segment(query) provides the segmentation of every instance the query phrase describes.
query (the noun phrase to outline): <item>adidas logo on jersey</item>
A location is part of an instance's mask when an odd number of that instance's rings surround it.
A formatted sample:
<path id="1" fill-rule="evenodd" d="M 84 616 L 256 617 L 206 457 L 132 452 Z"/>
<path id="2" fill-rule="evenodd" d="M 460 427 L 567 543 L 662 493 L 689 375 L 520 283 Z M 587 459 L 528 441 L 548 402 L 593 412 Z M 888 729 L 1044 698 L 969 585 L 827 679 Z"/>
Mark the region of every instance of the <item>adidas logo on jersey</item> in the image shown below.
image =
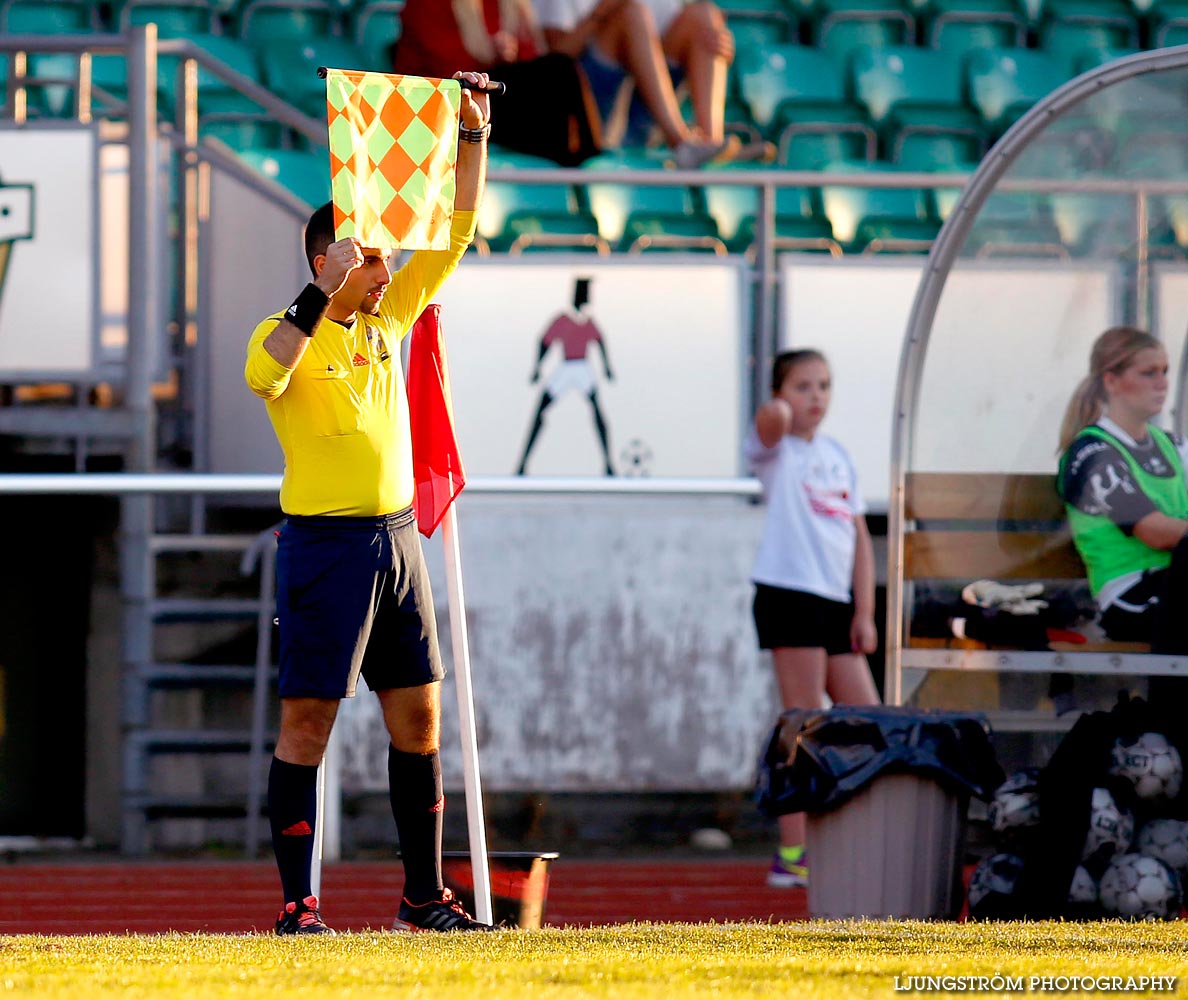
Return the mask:
<path id="1" fill-rule="evenodd" d="M 359 353 L 355 353 L 351 363 L 356 367 L 359 367 L 369 365 L 370 363 L 368 359 Z"/>

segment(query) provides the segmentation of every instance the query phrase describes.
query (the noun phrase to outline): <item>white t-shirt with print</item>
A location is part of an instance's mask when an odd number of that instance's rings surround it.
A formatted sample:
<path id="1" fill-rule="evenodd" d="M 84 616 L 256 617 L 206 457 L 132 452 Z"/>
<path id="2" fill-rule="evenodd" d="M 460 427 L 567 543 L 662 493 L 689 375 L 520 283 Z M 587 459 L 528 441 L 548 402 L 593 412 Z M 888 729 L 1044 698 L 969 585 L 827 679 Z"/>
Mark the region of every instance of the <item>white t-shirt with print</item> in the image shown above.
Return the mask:
<path id="1" fill-rule="evenodd" d="M 535 0 L 534 6 L 539 24 L 543 28 L 554 28 L 565 31 L 571 31 L 596 7 L 599 0 Z M 644 4 L 651 8 L 659 33 L 664 34 L 684 4 L 684 0 L 643 0 Z"/>
<path id="2" fill-rule="evenodd" d="M 834 439 L 819 432 L 810 441 L 787 434 L 772 448 L 764 447 L 752 426 L 744 444 L 744 454 L 764 488 L 767 510 L 763 534 L 752 572 L 753 582 L 811 593 L 835 601 L 850 602 L 856 544 L 855 519 L 865 513 L 865 505 L 859 493 L 855 468 L 846 450 Z"/>

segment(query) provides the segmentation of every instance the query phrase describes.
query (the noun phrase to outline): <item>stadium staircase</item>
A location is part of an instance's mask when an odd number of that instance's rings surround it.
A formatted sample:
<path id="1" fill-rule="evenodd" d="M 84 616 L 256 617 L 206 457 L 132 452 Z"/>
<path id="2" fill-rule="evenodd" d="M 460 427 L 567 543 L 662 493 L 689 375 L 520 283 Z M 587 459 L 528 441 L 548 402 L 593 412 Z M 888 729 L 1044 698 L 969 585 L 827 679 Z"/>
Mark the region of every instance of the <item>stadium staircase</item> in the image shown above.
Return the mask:
<path id="1" fill-rule="evenodd" d="M 122 778 L 123 846 L 125 853 L 143 854 L 150 848 L 154 823 L 182 819 L 244 819 L 243 838 L 246 855 L 254 857 L 261 838 L 261 821 L 268 756 L 276 738 L 267 713 L 273 701 L 274 528 L 256 535 L 155 533 L 148 538 L 144 599 L 130 601 L 123 711 L 124 740 Z M 197 653 L 180 660 L 167 659 L 161 654 L 184 647 Z M 230 636 L 228 641 L 209 647 L 209 636 L 216 633 Z M 240 655 L 215 657 L 219 662 L 203 662 L 222 650 Z M 168 564 L 180 565 L 183 572 L 169 573 Z M 243 656 L 254 648 L 254 660 L 245 663 Z"/>

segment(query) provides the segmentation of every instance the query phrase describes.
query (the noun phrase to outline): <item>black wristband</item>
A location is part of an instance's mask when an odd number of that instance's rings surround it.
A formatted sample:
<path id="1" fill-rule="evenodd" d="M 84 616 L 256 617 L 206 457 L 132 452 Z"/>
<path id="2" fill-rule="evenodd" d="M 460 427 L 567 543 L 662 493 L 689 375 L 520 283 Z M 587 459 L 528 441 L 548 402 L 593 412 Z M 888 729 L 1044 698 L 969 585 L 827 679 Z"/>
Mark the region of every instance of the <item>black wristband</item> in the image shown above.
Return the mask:
<path id="1" fill-rule="evenodd" d="M 308 283 L 284 313 L 285 319 L 300 330 L 307 337 L 313 336 L 329 304 L 329 297 L 313 283 Z"/>
<path id="2" fill-rule="evenodd" d="M 460 141 L 477 144 L 485 143 L 490 133 L 492 123 L 488 122 L 482 126 L 472 129 L 460 124 L 458 133 Z"/>

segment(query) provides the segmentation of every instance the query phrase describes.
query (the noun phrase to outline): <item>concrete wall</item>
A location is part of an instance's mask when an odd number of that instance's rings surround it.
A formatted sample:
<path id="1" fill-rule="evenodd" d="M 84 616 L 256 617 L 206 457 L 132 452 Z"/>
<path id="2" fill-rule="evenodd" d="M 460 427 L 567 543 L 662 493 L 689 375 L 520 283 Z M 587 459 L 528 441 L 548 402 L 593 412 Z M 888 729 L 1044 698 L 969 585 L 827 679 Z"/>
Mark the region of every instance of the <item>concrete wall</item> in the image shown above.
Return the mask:
<path id="1" fill-rule="evenodd" d="M 776 693 L 767 657 L 757 649 L 751 617 L 749 571 L 761 530 L 763 509 L 744 500 L 727 498 L 497 498 L 464 496 L 458 513 L 483 783 L 488 790 L 586 791 L 709 790 L 746 788 L 752 783 L 759 751 L 777 715 Z M 365 694 L 345 706 L 341 718 L 347 791 L 386 789 L 386 742 L 375 698 Z M 453 679 L 444 693 L 443 749 L 447 786 L 458 788 L 462 779 Z M 437 536 L 425 545 L 435 582 L 439 629 L 447 656 L 450 642 L 442 550 Z"/>

